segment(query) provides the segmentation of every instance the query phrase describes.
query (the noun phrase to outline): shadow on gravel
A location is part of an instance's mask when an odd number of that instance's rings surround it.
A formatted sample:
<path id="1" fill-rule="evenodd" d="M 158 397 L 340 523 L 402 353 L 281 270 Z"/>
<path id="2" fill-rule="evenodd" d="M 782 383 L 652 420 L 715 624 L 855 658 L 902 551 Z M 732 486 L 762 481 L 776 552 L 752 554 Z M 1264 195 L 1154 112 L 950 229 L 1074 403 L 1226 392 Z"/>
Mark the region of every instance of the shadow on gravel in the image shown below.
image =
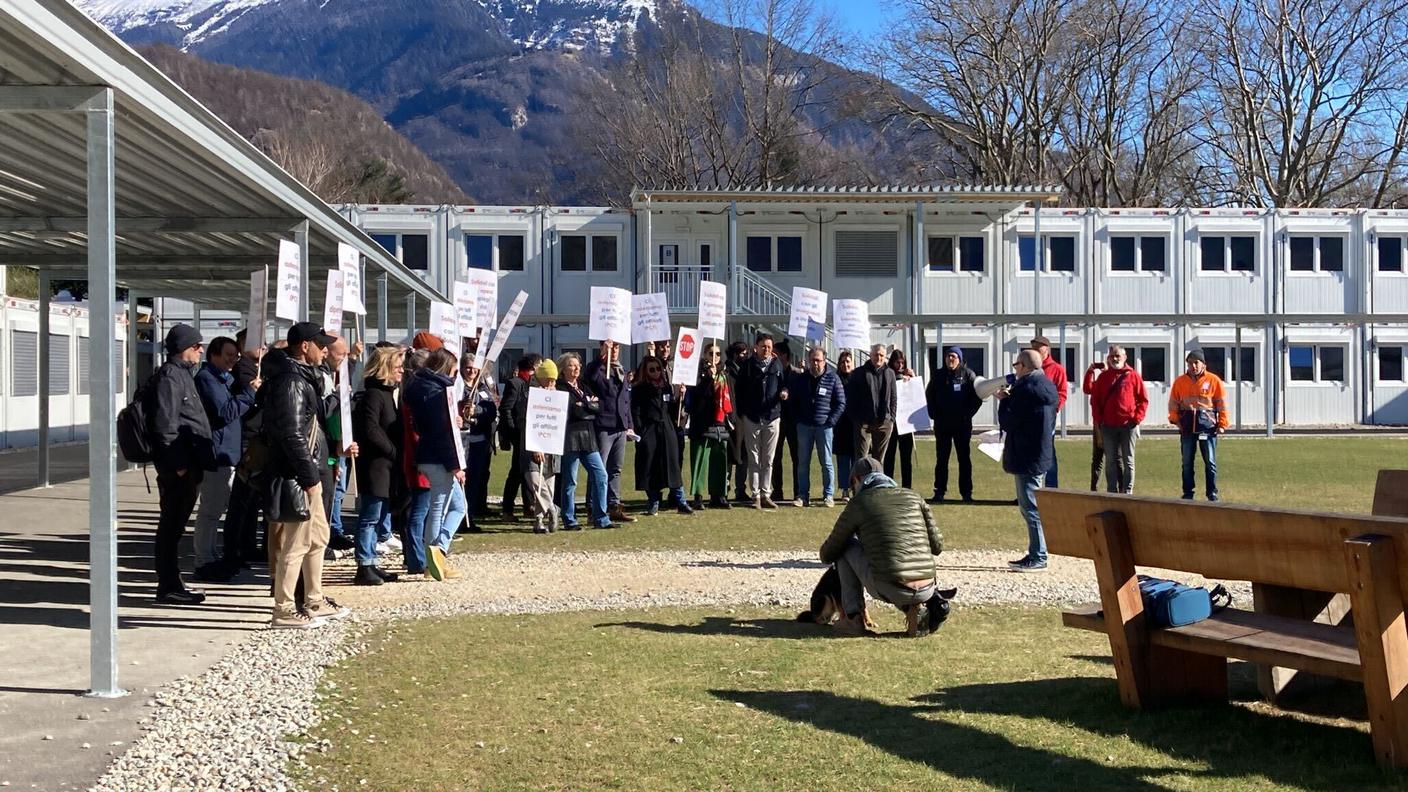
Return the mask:
<path id="1" fill-rule="evenodd" d="M 778 638 L 808 640 L 829 637 L 830 631 L 817 625 L 804 623 L 791 619 L 764 618 L 754 619 L 738 619 L 721 615 L 721 617 L 707 617 L 697 625 L 666 624 L 636 621 L 605 623 L 594 625 L 599 628 L 610 627 L 622 627 L 665 634 L 688 635 L 720 635 L 772 639 Z"/>
<path id="2" fill-rule="evenodd" d="M 818 561 L 802 559 L 750 563 L 734 562 L 714 560 L 682 562 L 681 567 L 741 569 L 759 570 L 776 569 L 823 569 L 829 566 Z"/>

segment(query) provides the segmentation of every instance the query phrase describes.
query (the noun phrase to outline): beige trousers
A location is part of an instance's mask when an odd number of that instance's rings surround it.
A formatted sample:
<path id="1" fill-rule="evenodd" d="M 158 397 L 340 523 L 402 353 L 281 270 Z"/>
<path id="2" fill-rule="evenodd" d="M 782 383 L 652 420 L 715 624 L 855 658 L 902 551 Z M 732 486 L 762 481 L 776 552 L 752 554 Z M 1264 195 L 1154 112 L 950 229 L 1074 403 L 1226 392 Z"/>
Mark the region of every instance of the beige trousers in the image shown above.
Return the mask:
<path id="1" fill-rule="evenodd" d="M 329 526 L 323 504 L 320 484 L 307 493 L 310 517 L 309 521 L 294 523 L 270 523 L 269 542 L 274 589 L 274 615 L 288 615 L 294 612 L 300 604 L 294 602 L 296 587 L 301 570 L 304 579 L 305 603 L 316 603 L 322 600 L 321 584 L 325 549 L 329 540 Z"/>

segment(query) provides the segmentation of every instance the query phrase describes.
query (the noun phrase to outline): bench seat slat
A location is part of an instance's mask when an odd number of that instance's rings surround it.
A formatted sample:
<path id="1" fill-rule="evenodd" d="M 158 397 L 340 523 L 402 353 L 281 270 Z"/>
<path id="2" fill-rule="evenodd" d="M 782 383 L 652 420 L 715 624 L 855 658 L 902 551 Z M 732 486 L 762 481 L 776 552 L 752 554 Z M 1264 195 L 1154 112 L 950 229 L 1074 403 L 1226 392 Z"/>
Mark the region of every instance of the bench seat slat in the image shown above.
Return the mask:
<path id="1" fill-rule="evenodd" d="M 1225 656 L 1255 663 L 1295 668 L 1318 674 L 1356 681 L 1361 681 L 1361 668 L 1353 629 L 1296 619 L 1229 609 L 1197 623 L 1180 627 L 1149 630 L 1150 644 L 1205 654 Z M 1098 602 L 1069 608 L 1061 613 L 1065 626 L 1105 633 L 1105 627 Z"/>

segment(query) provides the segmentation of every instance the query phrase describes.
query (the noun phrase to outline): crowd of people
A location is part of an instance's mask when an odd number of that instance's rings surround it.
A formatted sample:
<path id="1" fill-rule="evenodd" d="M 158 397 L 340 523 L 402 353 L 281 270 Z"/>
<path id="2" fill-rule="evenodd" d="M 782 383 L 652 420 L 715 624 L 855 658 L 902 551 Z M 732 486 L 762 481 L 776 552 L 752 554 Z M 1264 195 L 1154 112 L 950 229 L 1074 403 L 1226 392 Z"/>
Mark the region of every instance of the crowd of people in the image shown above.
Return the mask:
<path id="1" fill-rule="evenodd" d="M 244 333 L 205 344 L 196 329 L 178 323 L 165 336 L 166 360 L 137 398 L 150 399 L 152 445 L 161 503 L 155 550 L 159 604 L 199 604 L 205 595 L 182 579 L 176 548 L 195 512 L 195 581 L 228 582 L 253 563 L 269 565 L 275 628 L 307 628 L 348 613 L 321 591 L 323 561 L 349 554 L 356 558 L 356 585 L 379 585 L 399 578 L 380 559 L 399 550 L 406 573 L 441 580 L 459 576 L 446 559 L 458 531 L 476 532 L 486 516 L 515 522 L 522 513 L 535 533 L 609 528 L 670 509 L 685 516 L 702 509 L 777 509 L 780 502 L 828 508 L 878 486 L 912 492 L 913 435 L 896 433 L 898 383 L 915 376 L 902 351 L 875 344 L 858 368 L 847 349 L 832 363 L 821 348 L 808 349 L 796 365 L 789 342 L 759 333 L 752 342 L 702 348 L 698 379 L 692 385 L 672 384 L 673 358 L 668 341 L 650 344 L 634 371 L 624 369 L 619 344 L 603 341 L 589 362 L 570 352 L 555 360 L 525 354 L 501 390 L 490 373 L 475 368 L 475 338 L 457 356 L 438 336 L 418 332 L 407 347 L 383 341 L 368 351 L 301 321 L 270 349 L 246 344 Z M 1014 478 L 1017 504 L 1029 531 L 1028 553 L 1011 565 L 1020 572 L 1045 569 L 1046 552 L 1035 492 L 1059 484 L 1052 434 L 1066 395 L 1066 373 L 1040 335 L 1016 357 L 1006 386 L 998 391 L 1004 470 Z M 1095 490 L 1102 469 L 1109 492 L 1133 492 L 1135 446 L 1148 406 L 1147 389 L 1122 348 L 1115 346 L 1082 379 L 1095 421 L 1090 486 Z M 976 376 L 957 347 L 946 349 L 924 392 L 938 447 L 931 504 L 947 499 L 950 454 L 958 456 L 958 497 L 968 503 L 974 498 L 970 449 L 974 418 L 981 405 Z M 1195 454 L 1204 457 L 1207 497 L 1217 500 L 1216 439 L 1228 423 L 1222 384 L 1194 350 L 1169 399 L 1169 421 L 1182 431 L 1184 498 L 1193 497 Z M 562 454 L 528 450 L 524 438 L 533 388 L 564 392 L 569 406 Z M 509 454 L 500 511 L 489 510 L 490 468 L 496 452 Z M 646 506 L 628 511 L 622 481 L 628 443 L 635 443 L 634 480 Z M 912 515 L 918 544 L 940 546 L 927 507 Z M 355 473 L 357 519 L 344 521 L 342 500 Z M 823 553 L 836 563 L 847 555 L 846 543 L 835 536 Z M 586 468 L 585 512 L 577 511 L 578 467 Z M 909 496 L 876 493 L 866 501 L 909 504 Z M 782 475 L 784 446 L 792 463 L 790 482 Z M 822 472 L 819 490 L 811 483 L 813 458 Z M 845 581 L 851 605 L 859 571 Z M 340 404 L 339 392 L 352 393 L 350 406 Z"/>

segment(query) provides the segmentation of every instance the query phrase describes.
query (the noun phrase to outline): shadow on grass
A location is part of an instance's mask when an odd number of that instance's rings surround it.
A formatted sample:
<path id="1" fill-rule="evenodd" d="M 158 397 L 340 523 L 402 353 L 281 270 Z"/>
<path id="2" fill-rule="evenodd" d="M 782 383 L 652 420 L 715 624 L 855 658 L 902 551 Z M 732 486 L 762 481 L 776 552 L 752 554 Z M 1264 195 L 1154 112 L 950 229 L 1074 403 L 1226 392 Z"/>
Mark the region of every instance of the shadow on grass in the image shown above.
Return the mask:
<path id="1" fill-rule="evenodd" d="M 1227 784 L 1250 775 L 1299 788 L 1328 791 L 1375 786 L 1394 787 L 1405 776 L 1381 772 L 1374 763 L 1369 736 L 1358 729 L 1314 723 L 1287 716 L 1267 716 L 1238 706 L 1206 707 L 1139 712 L 1123 708 L 1109 679 L 1085 677 L 957 686 L 914 698 L 914 704 L 893 704 L 821 691 L 769 691 L 711 690 L 711 695 L 816 728 L 852 736 L 903 759 L 925 764 L 941 772 L 1011 790 L 1042 790 L 1077 786 L 1087 789 L 1153 790 L 1167 788 L 1158 780 L 1166 775 Z M 1019 744 L 1001 734 L 928 716 L 937 712 L 1013 716 L 1086 731 L 1114 740 L 1126 739 L 1170 758 L 1167 765 L 1120 767 L 1054 750 Z"/>
<path id="2" fill-rule="evenodd" d="M 813 639 L 831 637 L 831 631 L 812 623 L 799 622 L 794 619 L 764 618 L 752 619 L 736 619 L 732 617 L 723 616 L 719 617 L 705 617 L 701 623 L 688 625 L 633 621 L 606 623 L 594 625 L 599 628 L 612 627 L 622 627 L 664 634 L 683 635 L 721 635 L 757 638 Z"/>

